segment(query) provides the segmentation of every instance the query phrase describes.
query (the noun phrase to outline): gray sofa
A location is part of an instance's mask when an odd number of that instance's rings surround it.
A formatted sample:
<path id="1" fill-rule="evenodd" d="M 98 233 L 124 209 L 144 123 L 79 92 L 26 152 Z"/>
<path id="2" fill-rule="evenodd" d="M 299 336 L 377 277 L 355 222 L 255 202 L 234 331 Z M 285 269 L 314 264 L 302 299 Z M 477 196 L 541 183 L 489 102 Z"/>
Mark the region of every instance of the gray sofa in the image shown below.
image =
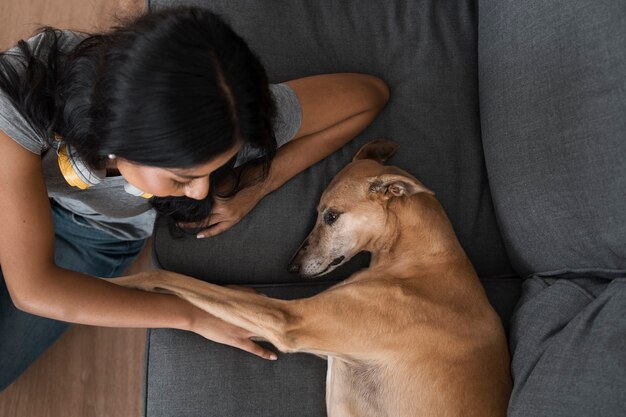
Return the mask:
<path id="1" fill-rule="evenodd" d="M 150 9 L 182 4 L 203 6 L 219 13 L 246 39 L 264 63 L 273 83 L 313 74 L 336 72 L 363 72 L 384 78 L 391 88 L 391 100 L 379 118 L 353 142 L 300 175 L 263 200 L 241 223 L 218 237 L 204 240 L 172 236 L 161 221 L 155 229 L 154 258 L 158 266 L 221 284 L 251 284 L 270 296 L 293 298 L 313 295 L 368 264 L 366 253 L 318 281 L 304 281 L 287 273 L 286 264 L 314 223 L 316 202 L 329 180 L 365 142 L 378 137 L 390 137 L 402 145 L 389 163 L 404 167 L 437 193 L 510 336 L 515 384 L 509 414 L 513 416 L 626 416 L 626 3 L 622 0 L 476 0 L 308 0 L 260 1 L 226 0 L 185 1 L 149 0 Z M 148 332 L 144 395 L 144 416 L 272 416 L 324 416 L 325 361 L 309 355 L 280 355 L 278 362 L 267 362 L 240 351 L 212 343 L 192 333 L 161 329 Z"/>

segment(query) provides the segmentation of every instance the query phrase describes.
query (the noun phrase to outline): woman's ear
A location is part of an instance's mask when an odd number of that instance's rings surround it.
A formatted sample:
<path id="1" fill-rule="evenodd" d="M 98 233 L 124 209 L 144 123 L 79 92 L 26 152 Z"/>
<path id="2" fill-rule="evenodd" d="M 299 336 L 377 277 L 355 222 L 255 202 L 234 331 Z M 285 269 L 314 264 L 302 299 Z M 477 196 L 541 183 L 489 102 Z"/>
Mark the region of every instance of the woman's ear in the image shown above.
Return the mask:
<path id="1" fill-rule="evenodd" d="M 427 188 L 417 180 L 414 178 L 406 175 L 398 174 L 383 174 L 376 177 L 371 177 L 369 180 L 370 186 L 369 188 L 370 192 L 377 193 L 384 198 L 388 198 L 406 196 L 410 196 L 421 192 L 434 195 L 434 192 Z"/>
<path id="2" fill-rule="evenodd" d="M 381 163 L 385 162 L 389 158 L 396 152 L 400 145 L 390 140 L 381 138 L 372 141 L 364 145 L 355 155 L 351 161 L 355 161 L 361 159 L 371 159 Z"/>

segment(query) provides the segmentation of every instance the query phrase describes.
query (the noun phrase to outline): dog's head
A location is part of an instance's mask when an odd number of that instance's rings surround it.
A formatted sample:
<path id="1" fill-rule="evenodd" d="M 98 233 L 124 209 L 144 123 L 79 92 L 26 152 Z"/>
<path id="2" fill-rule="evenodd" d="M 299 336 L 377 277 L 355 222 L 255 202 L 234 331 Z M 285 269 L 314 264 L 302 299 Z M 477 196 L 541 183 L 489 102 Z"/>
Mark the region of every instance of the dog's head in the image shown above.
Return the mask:
<path id="1" fill-rule="evenodd" d="M 323 194 L 317 209 L 318 215 L 315 226 L 291 260 L 289 270 L 302 276 L 313 277 L 324 275 L 344 263 L 363 250 L 367 250 L 371 243 L 384 235 L 389 216 L 387 206 L 392 199 L 405 198 L 420 192 L 433 193 L 413 177 L 397 167 L 382 165 L 385 161 L 395 153 L 399 146 L 390 140 L 380 139 L 368 143 L 359 150 L 351 162 L 335 176 Z"/>

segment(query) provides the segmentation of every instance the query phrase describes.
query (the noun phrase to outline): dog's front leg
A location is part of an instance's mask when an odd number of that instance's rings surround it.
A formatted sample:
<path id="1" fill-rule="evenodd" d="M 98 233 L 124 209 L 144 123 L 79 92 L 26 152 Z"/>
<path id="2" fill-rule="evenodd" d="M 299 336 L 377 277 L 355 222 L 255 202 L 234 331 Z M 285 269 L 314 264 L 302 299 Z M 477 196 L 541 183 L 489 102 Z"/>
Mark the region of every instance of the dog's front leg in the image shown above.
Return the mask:
<path id="1" fill-rule="evenodd" d="M 291 335 L 299 320 L 300 315 L 295 304 L 289 301 L 275 299 L 251 292 L 223 287 L 209 283 L 187 276 L 163 270 L 158 270 L 109 280 L 115 284 L 147 291 L 171 293 L 189 302 L 199 308 L 225 321 L 245 329 L 272 343 L 277 348 L 284 352 L 292 352 L 295 348 Z"/>
<path id="2" fill-rule="evenodd" d="M 381 301 L 385 293 L 377 286 L 371 288 L 353 285 L 344 285 L 330 289 L 310 298 L 291 300 L 280 300 L 249 292 L 223 287 L 169 271 L 160 270 L 109 280 L 117 284 L 148 291 L 172 293 L 205 311 L 225 321 L 245 329 L 268 341 L 284 352 L 306 352 L 321 355 L 332 355 L 340 357 L 377 357 L 378 333 L 385 329 L 393 329 L 399 325 L 390 319 L 382 324 L 381 319 L 387 316 L 385 306 L 389 303 L 381 302 L 380 308 L 374 308 L 368 300 L 376 299 Z"/>

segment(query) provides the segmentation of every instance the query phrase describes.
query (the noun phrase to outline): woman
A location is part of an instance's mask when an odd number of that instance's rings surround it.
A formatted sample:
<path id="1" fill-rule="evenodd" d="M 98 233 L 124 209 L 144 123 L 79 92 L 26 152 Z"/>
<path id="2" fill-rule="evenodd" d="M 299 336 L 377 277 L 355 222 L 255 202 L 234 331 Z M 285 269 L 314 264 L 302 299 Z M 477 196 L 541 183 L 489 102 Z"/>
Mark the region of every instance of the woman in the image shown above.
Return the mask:
<path id="1" fill-rule="evenodd" d="M 234 346 L 267 359 L 275 359 L 274 354 L 251 341 L 249 333 L 216 318 L 171 295 L 141 292 L 120 287 L 101 279 L 121 275 L 139 251 L 152 230 L 156 210 L 184 229 L 193 228 L 200 238 L 222 233 L 246 215 L 262 198 L 311 165 L 340 148 L 372 122 L 388 100 L 388 88 L 379 78 L 362 74 L 331 74 L 307 77 L 275 85 L 268 84 L 265 71 L 246 43 L 215 15 L 199 8 L 177 8 L 144 15 L 107 33 L 92 36 L 49 28 L 0 57 L 0 266 L 0 390 L 6 387 L 67 328 L 67 323 L 140 328 L 174 328 L 192 331 L 212 340 Z"/>

